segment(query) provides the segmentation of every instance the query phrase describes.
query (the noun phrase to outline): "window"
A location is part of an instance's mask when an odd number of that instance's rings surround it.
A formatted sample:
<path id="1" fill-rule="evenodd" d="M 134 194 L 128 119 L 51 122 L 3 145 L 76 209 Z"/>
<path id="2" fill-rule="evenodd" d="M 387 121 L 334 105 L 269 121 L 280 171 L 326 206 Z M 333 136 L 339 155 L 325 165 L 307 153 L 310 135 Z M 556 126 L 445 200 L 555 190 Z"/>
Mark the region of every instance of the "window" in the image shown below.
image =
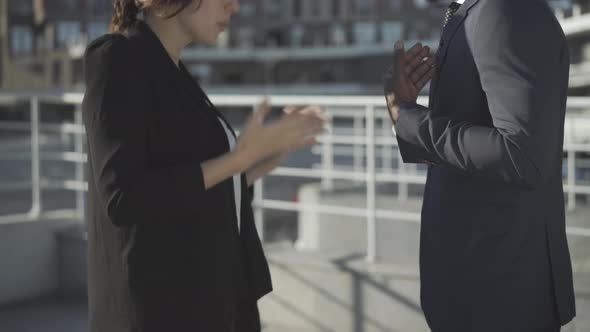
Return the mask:
<path id="1" fill-rule="evenodd" d="M 23 15 L 29 15 L 31 14 L 33 10 L 32 1 L 14 0 L 10 0 L 7 4 L 8 8 L 8 12 L 12 14 Z"/>
<path id="2" fill-rule="evenodd" d="M 341 0 L 332 0 L 332 13 L 333 17 L 340 17 L 342 11 Z"/>
<path id="3" fill-rule="evenodd" d="M 343 25 L 338 23 L 334 23 L 331 27 L 331 44 L 334 45 L 338 46 L 345 45 L 346 43 L 346 31 Z"/>
<path id="4" fill-rule="evenodd" d="M 403 1 L 399 0 L 388 0 L 387 3 L 390 10 L 391 11 L 398 11 L 402 8 L 401 3 Z"/>
<path id="5" fill-rule="evenodd" d="M 249 17 L 247 18 L 254 17 L 256 14 L 256 4 L 251 1 L 241 1 L 240 4 L 240 9 L 238 13 L 239 16 L 244 17 Z"/>
<path id="6" fill-rule="evenodd" d="M 241 47 L 248 48 L 253 47 L 255 42 L 255 32 L 254 28 L 247 26 L 243 26 L 238 29 L 235 30 L 235 43 L 237 47 Z"/>
<path id="7" fill-rule="evenodd" d="M 357 44 L 364 45 L 374 44 L 376 41 L 376 28 L 375 23 L 371 22 L 358 22 L 354 24 L 354 31 L 355 41 Z"/>
<path id="8" fill-rule="evenodd" d="M 428 5 L 428 1 L 426 0 L 415 0 L 414 3 L 416 8 L 421 9 L 423 9 L 427 7 Z"/>
<path id="9" fill-rule="evenodd" d="M 307 2 L 309 10 L 309 16 L 312 17 L 320 17 L 321 15 L 321 7 L 322 3 L 321 0 L 312 0 Z"/>
<path id="10" fill-rule="evenodd" d="M 303 44 L 303 40 L 305 32 L 304 28 L 302 25 L 298 24 L 293 26 L 290 30 L 291 36 L 290 35 L 291 42 L 291 46 L 300 46 Z"/>
<path id="11" fill-rule="evenodd" d="M 213 70 L 212 66 L 208 64 L 196 64 L 189 67 L 189 71 L 192 75 L 197 77 L 200 82 L 206 83 L 210 82 L 211 78 L 212 78 Z"/>
<path id="12" fill-rule="evenodd" d="M 293 16 L 296 18 L 298 18 L 302 16 L 302 1 L 304 0 L 293 0 Z"/>
<path id="13" fill-rule="evenodd" d="M 107 33 L 108 29 L 108 25 L 106 23 L 100 22 L 92 22 L 87 25 L 87 36 L 88 42 L 92 41 L 106 33 Z"/>
<path id="14" fill-rule="evenodd" d="M 80 8 L 81 1 L 77 0 L 62 0 L 63 3 L 66 8 L 70 10 L 79 10 Z"/>
<path id="15" fill-rule="evenodd" d="M 91 0 L 91 7 L 93 11 L 93 12 L 104 13 L 111 13 L 113 9 L 113 5 L 111 0 Z"/>
<path id="16" fill-rule="evenodd" d="M 391 22 L 384 22 L 382 26 L 382 40 L 383 44 L 388 45 L 392 45 L 398 40 L 403 39 L 403 23 L 401 22 L 389 21 Z"/>
<path id="17" fill-rule="evenodd" d="M 75 45 L 81 41 L 81 27 L 79 22 L 70 21 L 68 22 L 63 21 L 57 23 L 57 28 L 56 26 L 57 34 L 56 32 L 57 43 L 59 47 L 67 47 Z"/>
<path id="18" fill-rule="evenodd" d="M 31 54 L 33 47 L 33 34 L 31 28 L 26 26 L 14 26 L 11 30 L 11 46 L 13 54 Z"/>
<path id="19" fill-rule="evenodd" d="M 412 25 L 408 30 L 408 35 L 406 36 L 408 40 L 421 40 L 431 38 L 432 28 L 428 21 L 422 20 L 412 20 Z M 438 26 L 436 29 L 441 30 Z"/>
<path id="20" fill-rule="evenodd" d="M 376 11 L 376 1 L 374 0 L 355 0 L 354 2 L 356 13 L 361 15 L 374 14 Z"/>
<path id="21" fill-rule="evenodd" d="M 266 16 L 273 17 L 279 17 L 283 16 L 283 10 L 282 1 L 276 0 L 265 0 L 264 5 L 264 12 Z"/>

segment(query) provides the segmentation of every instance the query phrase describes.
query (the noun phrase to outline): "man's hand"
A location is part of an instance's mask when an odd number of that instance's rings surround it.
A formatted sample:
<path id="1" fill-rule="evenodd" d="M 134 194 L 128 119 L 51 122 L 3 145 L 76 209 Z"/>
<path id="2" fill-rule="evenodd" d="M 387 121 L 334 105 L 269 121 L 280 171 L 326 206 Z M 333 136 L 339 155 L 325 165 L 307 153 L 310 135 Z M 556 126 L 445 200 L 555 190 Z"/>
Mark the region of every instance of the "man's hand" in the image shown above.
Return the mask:
<path id="1" fill-rule="evenodd" d="M 406 52 L 404 46 L 403 42 L 399 41 L 395 44 L 394 62 L 393 66 L 389 69 L 385 76 L 384 83 L 384 92 L 388 108 L 393 122 L 396 123 L 399 116 L 399 106 L 403 104 L 415 103 L 420 92 L 424 87 L 432 78 L 434 71 L 435 57 L 430 51 L 429 47 L 425 47 L 418 43 Z"/>

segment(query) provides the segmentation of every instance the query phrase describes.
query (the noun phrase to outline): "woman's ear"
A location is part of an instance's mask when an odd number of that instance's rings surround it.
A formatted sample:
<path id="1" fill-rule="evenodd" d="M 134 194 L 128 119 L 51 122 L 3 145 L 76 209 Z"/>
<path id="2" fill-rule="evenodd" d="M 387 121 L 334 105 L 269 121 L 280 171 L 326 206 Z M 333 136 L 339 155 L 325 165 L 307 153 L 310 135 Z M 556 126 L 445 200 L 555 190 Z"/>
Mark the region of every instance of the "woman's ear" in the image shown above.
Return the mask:
<path id="1" fill-rule="evenodd" d="M 200 9 L 204 0 L 193 0 L 193 2 L 190 6 L 192 7 L 192 10 L 196 12 L 197 11 Z"/>

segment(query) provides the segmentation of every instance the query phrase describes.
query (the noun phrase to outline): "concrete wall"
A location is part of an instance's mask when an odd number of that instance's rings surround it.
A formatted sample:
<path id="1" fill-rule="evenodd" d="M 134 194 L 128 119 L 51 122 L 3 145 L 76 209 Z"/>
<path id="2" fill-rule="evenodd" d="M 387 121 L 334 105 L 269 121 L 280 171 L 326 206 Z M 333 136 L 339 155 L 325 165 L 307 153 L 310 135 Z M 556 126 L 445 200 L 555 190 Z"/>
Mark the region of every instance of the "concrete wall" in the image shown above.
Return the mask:
<path id="1" fill-rule="evenodd" d="M 87 243 L 82 225 L 72 225 L 57 232 L 58 245 L 57 249 L 59 258 L 58 271 L 59 278 L 58 283 L 58 290 L 60 295 L 71 297 L 85 297 L 87 294 L 87 272 L 86 268 L 87 256 Z"/>
<path id="2" fill-rule="evenodd" d="M 20 222 L 22 223 L 0 224 L 0 305 L 4 305 L 44 296 L 55 294 L 58 283 L 58 273 L 57 242 L 54 233 L 54 225 L 48 222 Z"/>
<path id="3" fill-rule="evenodd" d="M 84 237 L 82 224 L 77 221 L 46 221 L 0 224 L 0 306 L 12 304 L 38 298 L 52 296 L 71 296 L 82 297 L 86 295 L 86 241 Z"/>

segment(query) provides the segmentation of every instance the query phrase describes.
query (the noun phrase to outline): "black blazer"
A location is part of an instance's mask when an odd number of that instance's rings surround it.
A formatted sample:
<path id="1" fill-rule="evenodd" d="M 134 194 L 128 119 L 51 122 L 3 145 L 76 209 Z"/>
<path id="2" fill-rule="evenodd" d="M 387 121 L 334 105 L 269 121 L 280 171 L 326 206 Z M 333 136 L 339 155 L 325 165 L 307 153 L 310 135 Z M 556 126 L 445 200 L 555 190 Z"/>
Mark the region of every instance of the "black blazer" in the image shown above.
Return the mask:
<path id="1" fill-rule="evenodd" d="M 436 164 L 429 167 L 422 212 L 420 263 L 422 284 L 421 301 L 428 322 L 434 332 L 512 332 L 528 332 L 569 322 L 576 315 L 571 266 L 566 235 L 562 178 L 563 140 L 569 69 L 569 57 L 565 37 L 555 17 L 544 0 L 467 0 L 451 20 L 443 36 L 436 75 L 432 82 L 429 108 L 411 104 L 402 108 L 396 130 L 403 161 L 417 163 L 427 160 Z"/>
<path id="2" fill-rule="evenodd" d="M 232 178 L 208 190 L 204 186 L 201 163 L 230 151 L 227 137 L 217 117 L 221 116 L 181 63 L 180 68 L 174 65 L 157 37 L 145 23 L 140 22 L 126 35 L 110 34 L 97 39 L 88 46 L 84 60 L 87 88 L 83 104 L 83 114 L 87 135 L 89 155 L 88 166 L 88 281 L 91 332 L 146 331 L 229 331 L 230 319 L 238 302 L 254 302 L 271 290 L 270 273 L 254 224 L 251 204 L 252 192 L 242 174 L 241 231 L 238 235 Z"/>

